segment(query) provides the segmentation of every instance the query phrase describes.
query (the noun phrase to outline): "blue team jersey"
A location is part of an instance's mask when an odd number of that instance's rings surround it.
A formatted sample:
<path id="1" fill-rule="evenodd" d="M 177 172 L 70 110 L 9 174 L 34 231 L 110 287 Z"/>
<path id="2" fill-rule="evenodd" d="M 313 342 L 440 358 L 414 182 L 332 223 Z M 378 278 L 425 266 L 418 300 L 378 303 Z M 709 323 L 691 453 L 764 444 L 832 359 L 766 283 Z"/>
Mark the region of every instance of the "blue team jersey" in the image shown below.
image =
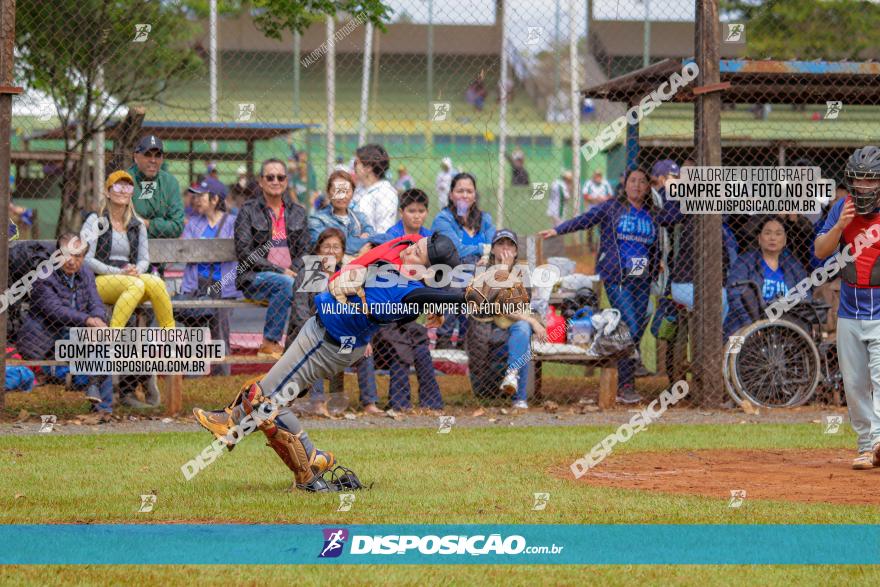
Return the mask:
<path id="1" fill-rule="evenodd" d="M 419 316 L 419 312 L 403 312 L 408 308 L 403 306 L 402 299 L 410 292 L 427 286 L 420 281 L 401 280 L 391 287 L 383 287 L 379 284 L 365 287 L 365 297 L 371 313 L 369 317 L 360 311 L 361 300 L 355 295 L 349 296 L 350 304 L 341 304 L 328 292 L 319 293 L 315 298 L 316 312 L 325 328 L 334 339 L 356 348 L 368 344 L 372 336 L 382 327 L 388 323 L 407 318 L 413 319 Z M 354 337 L 346 341 L 342 337 Z M 383 281 L 380 276 L 376 282 Z"/>
<path id="2" fill-rule="evenodd" d="M 761 263 L 763 271 L 763 279 L 762 296 L 765 302 L 770 302 L 774 300 L 778 297 L 784 295 L 788 292 L 788 288 L 785 282 L 784 273 L 781 265 L 774 271 L 762 258 Z"/>
<path id="3" fill-rule="evenodd" d="M 855 287 L 841 279 L 840 299 L 839 303 L 838 316 L 842 318 L 864 320 L 880 320 L 880 288 L 874 287 Z M 817 233 L 817 237 L 830 231 L 839 219 L 847 198 L 841 198 L 831 208 L 822 226 Z"/>
<path id="4" fill-rule="evenodd" d="M 645 267 L 650 256 L 650 248 L 657 237 L 656 227 L 650 214 L 644 209 L 637 209 L 630 205 L 629 210 L 619 218 L 616 228 L 616 237 L 625 274 L 636 274 L 632 268 L 637 264 Z M 649 278 L 649 272 L 645 271 L 642 275 Z"/>

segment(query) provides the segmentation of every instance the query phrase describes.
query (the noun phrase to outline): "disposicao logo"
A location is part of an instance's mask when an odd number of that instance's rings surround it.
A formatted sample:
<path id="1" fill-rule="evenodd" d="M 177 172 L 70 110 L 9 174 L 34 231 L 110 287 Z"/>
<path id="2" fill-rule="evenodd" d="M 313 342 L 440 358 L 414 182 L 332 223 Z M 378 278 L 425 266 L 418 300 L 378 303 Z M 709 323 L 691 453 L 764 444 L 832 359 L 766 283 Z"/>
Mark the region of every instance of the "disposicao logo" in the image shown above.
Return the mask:
<path id="1" fill-rule="evenodd" d="M 332 558 L 339 557 L 343 551 L 345 542 L 349 535 L 348 530 L 335 528 L 323 529 L 324 539 L 323 548 L 318 558 Z"/>

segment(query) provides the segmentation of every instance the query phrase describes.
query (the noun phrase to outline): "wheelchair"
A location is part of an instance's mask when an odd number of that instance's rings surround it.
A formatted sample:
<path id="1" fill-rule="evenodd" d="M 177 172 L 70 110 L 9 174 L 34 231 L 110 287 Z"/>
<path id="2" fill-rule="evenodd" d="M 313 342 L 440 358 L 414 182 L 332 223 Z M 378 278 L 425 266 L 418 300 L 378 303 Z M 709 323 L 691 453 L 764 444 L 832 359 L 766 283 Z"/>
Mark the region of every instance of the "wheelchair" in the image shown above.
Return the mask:
<path id="1" fill-rule="evenodd" d="M 725 345 L 723 372 L 727 392 L 738 406 L 746 399 L 754 405 L 772 408 L 800 406 L 808 402 L 817 394 L 829 396 L 840 406 L 843 389 L 842 377 L 839 370 L 835 343 L 826 341 L 822 328 L 830 305 L 825 303 L 802 301 L 775 321 L 766 319 L 764 311 L 768 304 L 764 300 L 755 281 L 741 281 L 733 284 L 732 288 L 742 288 L 744 306 L 752 320 L 729 337 Z"/>

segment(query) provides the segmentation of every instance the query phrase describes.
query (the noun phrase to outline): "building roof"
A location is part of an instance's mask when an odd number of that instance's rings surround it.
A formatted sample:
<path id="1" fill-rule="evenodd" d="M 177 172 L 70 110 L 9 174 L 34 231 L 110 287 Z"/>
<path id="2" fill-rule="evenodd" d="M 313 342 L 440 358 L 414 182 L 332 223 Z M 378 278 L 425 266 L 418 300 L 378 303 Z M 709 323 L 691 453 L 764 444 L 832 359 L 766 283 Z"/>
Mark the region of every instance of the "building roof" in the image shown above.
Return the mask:
<path id="1" fill-rule="evenodd" d="M 174 121 L 144 121 L 141 127 L 141 135 L 152 134 L 163 140 L 266 140 L 308 128 L 319 128 L 317 124 L 290 123 L 238 122 L 196 122 Z M 28 136 L 27 140 L 40 139 L 63 139 L 61 127 L 47 131 L 38 132 Z M 114 139 L 116 129 L 122 121 L 113 121 L 106 130 L 106 139 Z"/>
<path id="2" fill-rule="evenodd" d="M 789 61 L 733 59 L 721 59 L 720 64 L 720 78 L 722 82 L 730 82 L 731 86 L 722 92 L 723 101 L 733 103 L 811 104 L 824 103 L 830 100 L 838 100 L 847 105 L 880 105 L 880 63 L 871 61 L 865 62 Z M 650 66 L 637 70 L 582 91 L 583 96 L 633 104 L 653 91 L 674 72 L 680 72 L 684 64 L 695 61 L 691 59 L 667 59 Z M 695 80 L 680 89 L 670 101 L 679 102 L 693 102 L 695 97 L 693 90 L 697 84 Z"/>

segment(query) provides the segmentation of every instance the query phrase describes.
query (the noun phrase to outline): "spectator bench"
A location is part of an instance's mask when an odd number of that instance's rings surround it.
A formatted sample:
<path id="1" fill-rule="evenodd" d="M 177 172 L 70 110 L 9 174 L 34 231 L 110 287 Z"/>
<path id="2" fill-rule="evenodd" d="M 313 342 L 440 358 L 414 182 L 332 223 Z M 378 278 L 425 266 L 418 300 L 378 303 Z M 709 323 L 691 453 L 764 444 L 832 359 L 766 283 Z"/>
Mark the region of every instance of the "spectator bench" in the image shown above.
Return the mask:
<path id="1" fill-rule="evenodd" d="M 578 354 L 534 354 L 532 361 L 535 380 L 534 385 L 534 395 L 536 399 L 541 399 L 542 381 L 542 362 L 549 362 L 583 366 L 585 375 L 589 375 L 592 370 L 596 368 L 600 369 L 598 407 L 603 410 L 613 408 L 616 404 L 617 386 L 618 382 L 617 359 L 597 359 Z M 567 295 L 558 293 L 554 293 L 550 295 L 549 304 L 558 307 Z M 546 244 L 543 253 L 547 255 Z M 597 292 L 597 296 L 601 297 L 601 292 Z M 557 244 L 562 243 L 560 238 Z"/>
<path id="2" fill-rule="evenodd" d="M 237 260 L 233 239 L 149 239 L 150 262 L 164 264 L 228 262 Z M 614 407 L 616 400 L 617 376 L 616 361 L 598 360 L 575 354 L 545 354 L 532 356 L 534 383 L 534 397 L 537 402 L 542 398 L 542 367 L 545 362 L 581 365 L 587 369 L 600 368 L 600 388 L 598 404 L 602 410 Z M 175 310 L 192 308 L 229 309 L 248 307 L 265 303 L 244 299 L 233 300 L 225 299 L 204 300 L 172 300 L 172 306 Z M 162 390 L 167 415 L 178 415 L 182 409 L 182 397 L 183 375 L 162 376 L 164 384 Z M 246 355 L 228 355 L 213 364 L 265 364 L 274 362 L 270 359 Z M 66 366 L 66 362 L 50 360 L 27 360 L 7 359 L 7 365 L 40 366 Z M 146 310 L 152 306 L 148 301 L 139 306 L 136 314 L 138 326 L 146 326 Z M 39 241 L 53 248 L 55 241 Z"/>
<path id="3" fill-rule="evenodd" d="M 532 358 L 532 364 L 534 376 L 534 391 L 533 396 L 537 402 L 543 399 L 542 393 L 543 385 L 542 377 L 543 363 L 558 363 L 583 366 L 586 373 L 595 368 L 600 368 L 598 406 L 602 410 L 613 408 L 616 404 L 617 386 L 618 380 L 617 359 L 596 359 L 573 353 L 571 354 L 534 354 Z"/>
<path id="4" fill-rule="evenodd" d="M 530 358 L 530 365 L 528 387 L 528 397 L 535 402 L 543 402 L 543 363 L 548 362 L 583 366 L 588 376 L 593 369 L 600 368 L 598 405 L 602 409 L 608 409 L 614 407 L 616 403 L 617 379 L 617 359 L 598 359 L 575 353 L 546 353 L 540 354 L 532 352 Z M 436 362 L 464 365 L 469 363 L 467 353 L 462 350 L 431 350 L 432 360 Z"/>
<path id="5" fill-rule="evenodd" d="M 151 263 L 171 264 L 190 263 L 208 263 L 236 261 L 236 257 L 233 239 L 149 239 L 149 251 Z M 244 299 L 172 300 L 172 306 L 175 310 L 194 308 L 240 308 L 266 304 Z M 162 391 L 167 415 L 178 415 L 182 409 L 182 390 L 183 376 L 179 374 L 160 377 L 164 382 Z M 227 348 L 227 356 L 222 360 L 211 364 L 272 364 L 274 360 L 247 355 L 230 355 Z M 7 365 L 40 366 L 66 366 L 66 362 L 51 360 L 27 360 L 7 359 Z M 151 304 L 146 302 L 138 306 L 136 313 L 138 326 L 146 326 L 146 314 L 144 310 L 151 308 Z M 54 248 L 54 241 L 45 240 L 40 242 Z"/>

